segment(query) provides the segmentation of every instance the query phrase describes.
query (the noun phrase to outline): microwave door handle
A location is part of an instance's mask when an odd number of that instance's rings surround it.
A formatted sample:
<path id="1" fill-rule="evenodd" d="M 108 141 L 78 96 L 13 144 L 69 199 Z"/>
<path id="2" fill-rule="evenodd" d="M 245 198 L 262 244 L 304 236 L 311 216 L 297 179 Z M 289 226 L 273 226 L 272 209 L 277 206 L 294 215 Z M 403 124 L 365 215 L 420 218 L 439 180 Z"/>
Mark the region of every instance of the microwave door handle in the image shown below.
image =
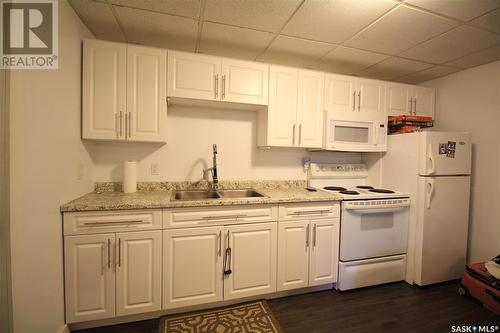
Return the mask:
<path id="1" fill-rule="evenodd" d="M 377 145 L 378 137 L 377 128 L 377 124 L 373 124 L 373 145 Z"/>

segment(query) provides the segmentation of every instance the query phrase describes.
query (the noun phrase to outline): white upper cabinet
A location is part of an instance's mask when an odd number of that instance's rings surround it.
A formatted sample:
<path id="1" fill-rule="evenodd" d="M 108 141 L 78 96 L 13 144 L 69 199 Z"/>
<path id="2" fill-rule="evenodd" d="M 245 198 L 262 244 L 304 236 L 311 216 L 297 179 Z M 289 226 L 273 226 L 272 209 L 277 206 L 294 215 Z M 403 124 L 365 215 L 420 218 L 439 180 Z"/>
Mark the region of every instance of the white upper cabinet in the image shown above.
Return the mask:
<path id="1" fill-rule="evenodd" d="M 228 102 L 252 104 L 268 105 L 268 84 L 269 66 L 266 64 L 228 59 L 222 59 L 221 99 Z"/>
<path id="2" fill-rule="evenodd" d="M 258 117 L 259 117 L 258 132 L 258 146 L 275 146 L 290 147 L 295 144 L 296 119 L 297 111 L 298 79 L 298 71 L 293 68 L 270 65 L 269 102 L 269 106 L 267 111 L 260 111 Z"/>
<path id="3" fill-rule="evenodd" d="M 124 120 L 126 109 L 126 77 L 127 45 L 123 44 L 96 40 L 84 40 L 83 44 L 82 103 L 83 117 L 82 135 L 84 139 L 119 140 L 125 138 Z"/>
<path id="4" fill-rule="evenodd" d="M 325 109 L 329 111 L 339 112 L 354 111 L 354 104 L 356 95 L 354 78 L 350 76 L 327 74 L 325 77 Z"/>
<path id="5" fill-rule="evenodd" d="M 298 70 L 298 102 L 297 117 L 298 131 L 297 146 L 311 148 L 322 148 L 324 109 L 324 73 L 320 72 L 304 70 Z"/>
<path id="6" fill-rule="evenodd" d="M 166 142 L 166 71 L 167 51 L 158 49 L 94 40 L 83 40 L 83 75 L 82 116 L 83 122 L 82 135 L 83 139 L 108 140 L 120 140 L 150 142 Z"/>
<path id="7" fill-rule="evenodd" d="M 221 95 L 220 87 L 221 77 L 221 58 L 211 56 L 172 51 L 169 51 L 168 60 L 168 96 L 183 98 L 210 100 L 219 100 Z"/>
<path id="8" fill-rule="evenodd" d="M 212 56 L 170 51 L 168 59 L 168 96 L 172 97 L 214 101 L 222 101 L 247 104 L 268 105 L 268 77 L 269 65 L 260 63 L 221 58 Z"/>
<path id="9" fill-rule="evenodd" d="M 167 58 L 167 52 L 164 50 L 130 45 L 127 48 L 127 115 L 128 119 L 127 123 L 127 139 L 134 141 L 143 141 L 166 142 L 166 134 L 167 108 L 166 98 L 167 80 L 166 66 Z"/>
<path id="10" fill-rule="evenodd" d="M 258 123 L 258 146 L 300 147 L 311 148 L 318 148 L 322 146 L 323 132 L 324 80 L 324 74 L 320 72 L 304 70 L 280 66 L 271 65 L 269 83 L 269 106 L 267 111 L 260 111 Z"/>
<path id="11" fill-rule="evenodd" d="M 386 102 L 388 115 L 408 115 L 412 114 L 412 110 L 413 106 L 412 101 L 412 86 L 404 84 L 392 82 L 387 82 L 386 89 Z"/>
<path id="12" fill-rule="evenodd" d="M 414 108 L 414 114 L 418 116 L 425 116 L 434 118 L 435 102 L 435 89 L 426 87 L 417 86 L 413 86 Z"/>
<path id="13" fill-rule="evenodd" d="M 348 111 L 359 112 L 385 112 L 385 82 L 379 80 L 367 79 L 343 75 L 331 74 L 326 74 L 325 79 L 325 110 L 336 112 L 344 112 Z"/>
<path id="14" fill-rule="evenodd" d="M 434 117 L 435 97 L 435 89 L 425 87 L 408 85 L 399 83 L 389 82 L 387 83 L 386 98 L 387 109 L 389 115 L 410 115 Z"/>
<path id="15" fill-rule="evenodd" d="M 357 81 L 357 103 L 356 107 L 358 111 L 363 112 L 385 112 L 385 82 L 383 81 L 370 79 L 358 78 Z"/>

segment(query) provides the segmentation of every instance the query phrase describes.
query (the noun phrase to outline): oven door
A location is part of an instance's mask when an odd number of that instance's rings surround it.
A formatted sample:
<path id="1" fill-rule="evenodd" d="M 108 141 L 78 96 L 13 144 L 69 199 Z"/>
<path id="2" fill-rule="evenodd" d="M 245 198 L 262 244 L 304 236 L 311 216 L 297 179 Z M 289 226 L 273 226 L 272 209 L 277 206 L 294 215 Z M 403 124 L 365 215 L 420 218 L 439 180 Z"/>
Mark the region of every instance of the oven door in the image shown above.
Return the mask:
<path id="1" fill-rule="evenodd" d="M 399 254 L 403 254 L 407 252 L 407 240 L 409 213 L 409 199 L 389 199 L 385 200 L 367 200 L 345 201 L 342 204 L 340 255 L 340 261 L 348 261 L 394 255 Z"/>

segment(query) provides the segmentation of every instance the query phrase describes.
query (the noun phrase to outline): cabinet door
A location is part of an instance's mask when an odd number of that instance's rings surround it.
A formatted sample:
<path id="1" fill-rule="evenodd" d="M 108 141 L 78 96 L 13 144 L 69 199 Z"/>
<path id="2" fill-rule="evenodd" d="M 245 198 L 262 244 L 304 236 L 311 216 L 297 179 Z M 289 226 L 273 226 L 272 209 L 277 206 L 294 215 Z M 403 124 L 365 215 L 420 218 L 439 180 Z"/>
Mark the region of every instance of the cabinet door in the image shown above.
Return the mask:
<path id="1" fill-rule="evenodd" d="M 415 99 L 414 110 L 417 116 L 421 116 L 434 117 L 435 99 L 435 89 L 426 87 L 414 86 L 413 89 L 413 95 Z"/>
<path id="2" fill-rule="evenodd" d="M 267 142 L 260 145 L 291 147 L 295 145 L 295 137 L 297 129 L 296 119 L 297 107 L 298 69 L 284 67 L 270 65 L 270 74 L 269 105 L 267 113 L 267 126 L 261 122 L 259 128 L 267 128 Z M 261 116 L 266 116 L 265 111 L 261 111 Z"/>
<path id="3" fill-rule="evenodd" d="M 357 91 L 356 110 L 363 112 L 385 112 L 385 82 L 383 81 L 368 79 L 357 79 Z"/>
<path id="4" fill-rule="evenodd" d="M 278 228 L 278 247 L 277 280 L 277 290 L 280 291 L 298 288 L 307 287 L 308 283 L 309 250 L 310 228 L 309 221 L 300 221 L 280 222 Z"/>
<path id="5" fill-rule="evenodd" d="M 231 59 L 222 59 L 221 99 L 224 101 L 239 103 L 243 103 L 264 105 L 268 105 L 268 85 L 269 65 L 260 63 L 235 60 Z"/>
<path id="6" fill-rule="evenodd" d="M 220 95 L 221 91 L 220 87 L 222 79 L 220 76 L 221 66 L 221 60 L 217 57 L 203 55 L 169 51 L 168 54 L 168 96 L 184 98 L 189 98 L 209 100 L 220 100 Z"/>
<path id="7" fill-rule="evenodd" d="M 110 318 L 115 316 L 115 280 L 112 252 L 115 238 L 114 234 L 98 234 L 100 235 L 68 236 L 64 237 L 65 259 L 65 280 L 66 316 L 69 323 L 91 320 Z"/>
<path id="8" fill-rule="evenodd" d="M 275 292 L 276 288 L 277 227 L 275 222 L 267 223 L 233 226 L 225 228 L 225 260 L 227 264 L 231 263 L 230 267 L 232 273 L 224 276 L 224 299 L 227 300 Z M 226 250 L 231 248 L 231 252 Z"/>
<path id="9" fill-rule="evenodd" d="M 354 105 L 356 96 L 355 93 L 355 78 L 350 76 L 330 74 L 325 75 L 325 99 L 324 106 L 326 111 L 341 112 L 350 111 L 354 111 Z"/>
<path id="10" fill-rule="evenodd" d="M 163 309 L 167 309 L 219 301 L 223 300 L 222 285 L 222 253 L 222 227 L 209 227 L 205 228 L 176 229 L 163 231 Z"/>
<path id="11" fill-rule="evenodd" d="M 126 66 L 127 48 L 126 44 L 115 43 L 95 40 L 83 40 L 82 105 L 83 114 L 82 117 L 82 138 L 87 139 L 118 140 L 125 138 L 124 120 L 126 109 Z"/>
<path id="12" fill-rule="evenodd" d="M 116 252 L 116 311 L 117 315 L 128 315 L 152 311 L 161 310 L 161 231 L 147 231 L 142 232 L 116 233 Z"/>
<path id="13" fill-rule="evenodd" d="M 318 148 L 322 147 L 323 136 L 324 100 L 324 74 L 320 72 L 303 70 L 299 70 L 298 77 L 298 108 L 297 112 L 298 134 L 297 145 L 301 147 L 314 148 Z"/>
<path id="14" fill-rule="evenodd" d="M 310 257 L 309 280 L 309 286 L 322 285 L 322 284 L 333 283 L 337 281 L 338 261 L 339 239 L 339 218 L 334 219 L 318 220 L 311 220 L 311 240 Z"/>
<path id="15" fill-rule="evenodd" d="M 412 90 L 412 86 L 404 84 L 389 82 L 387 82 L 386 87 L 386 102 L 388 115 L 411 115 L 413 106 L 412 106 L 413 98 L 411 94 Z"/>
<path id="16" fill-rule="evenodd" d="M 167 73 L 166 70 L 167 54 L 166 50 L 129 45 L 127 52 L 127 131 L 126 136 L 128 140 L 137 141 L 162 142 L 166 142 L 166 119 L 167 115 L 166 88 Z"/>

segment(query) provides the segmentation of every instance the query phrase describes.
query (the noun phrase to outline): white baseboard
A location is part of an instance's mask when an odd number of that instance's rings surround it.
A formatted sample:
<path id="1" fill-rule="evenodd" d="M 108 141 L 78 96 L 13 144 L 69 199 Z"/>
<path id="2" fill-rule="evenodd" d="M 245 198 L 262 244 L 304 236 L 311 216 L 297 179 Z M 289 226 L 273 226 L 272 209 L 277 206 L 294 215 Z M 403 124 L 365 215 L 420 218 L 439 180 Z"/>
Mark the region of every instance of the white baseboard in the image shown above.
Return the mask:
<path id="1" fill-rule="evenodd" d="M 67 324 L 66 324 L 62 326 L 57 330 L 57 333 L 69 333 L 71 332 Z"/>

